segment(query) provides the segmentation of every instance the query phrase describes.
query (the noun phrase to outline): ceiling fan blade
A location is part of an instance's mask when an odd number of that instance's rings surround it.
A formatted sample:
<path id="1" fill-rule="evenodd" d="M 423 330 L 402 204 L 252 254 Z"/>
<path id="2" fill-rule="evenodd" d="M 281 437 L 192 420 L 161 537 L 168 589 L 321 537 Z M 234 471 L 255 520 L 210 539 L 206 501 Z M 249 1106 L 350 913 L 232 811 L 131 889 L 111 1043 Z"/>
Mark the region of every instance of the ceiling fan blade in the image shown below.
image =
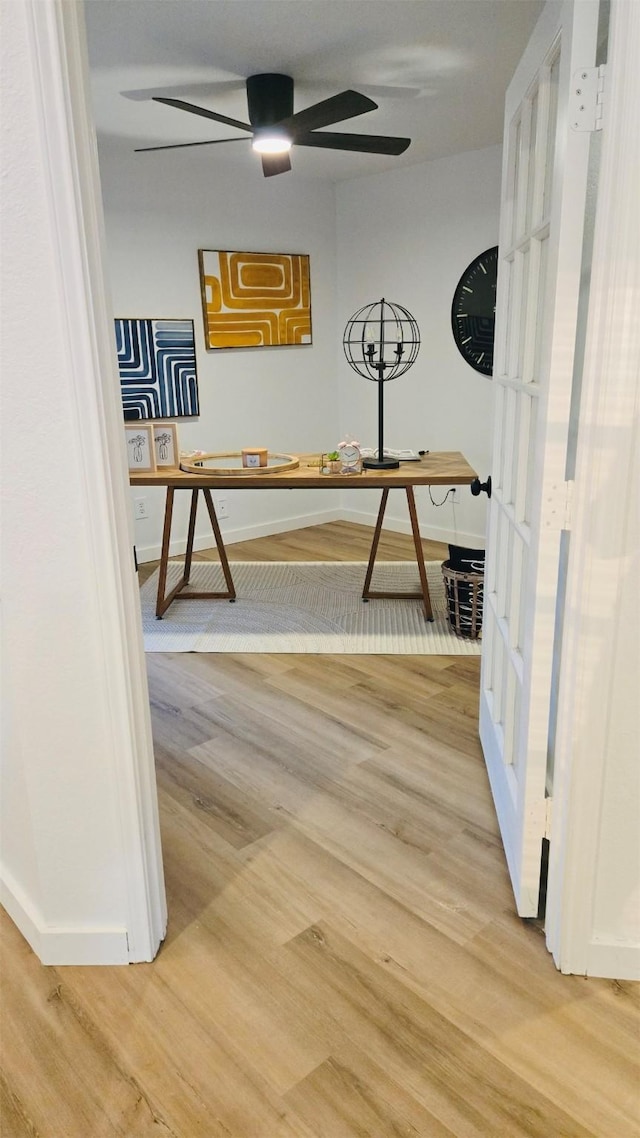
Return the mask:
<path id="1" fill-rule="evenodd" d="M 247 142 L 246 136 L 240 136 L 236 138 L 219 139 L 200 141 L 188 143 L 176 144 L 172 144 L 148 147 L 135 148 L 134 153 L 163 150 L 191 147 L 212 145 L 230 142 L 240 141 Z"/>
<path id="2" fill-rule="evenodd" d="M 244 89 L 246 80 L 238 79 L 236 80 L 191 82 L 178 85 L 168 84 L 158 87 L 120 91 L 122 96 L 133 101 L 149 101 L 156 97 L 169 97 L 169 91 L 172 98 L 185 97 L 189 98 L 198 97 L 210 98 L 228 92 L 233 92 Z"/>
<path id="3" fill-rule="evenodd" d="M 374 101 L 359 93 L 351 90 L 347 90 L 295 113 L 278 124 L 286 129 L 291 128 L 296 135 L 300 131 L 309 131 L 357 116 L 370 111 L 377 109 L 377 105 Z"/>
<path id="4" fill-rule="evenodd" d="M 217 113 L 182 100 L 165 97 L 153 97 L 153 101 L 159 102 L 224 124 L 253 133 L 253 129 L 250 125 L 229 117 L 221 115 Z"/>
<path id="5" fill-rule="evenodd" d="M 396 156 L 402 154 L 410 145 L 411 139 L 398 137 L 326 132 L 314 132 L 300 136 L 296 134 L 294 141 L 296 145 L 333 149 L 365 153 L 379 154 Z"/>
<path id="6" fill-rule="evenodd" d="M 291 171 L 291 161 L 288 153 L 283 154 L 269 155 L 262 155 L 262 163 L 263 173 L 265 177 L 269 177 L 286 172 Z"/>

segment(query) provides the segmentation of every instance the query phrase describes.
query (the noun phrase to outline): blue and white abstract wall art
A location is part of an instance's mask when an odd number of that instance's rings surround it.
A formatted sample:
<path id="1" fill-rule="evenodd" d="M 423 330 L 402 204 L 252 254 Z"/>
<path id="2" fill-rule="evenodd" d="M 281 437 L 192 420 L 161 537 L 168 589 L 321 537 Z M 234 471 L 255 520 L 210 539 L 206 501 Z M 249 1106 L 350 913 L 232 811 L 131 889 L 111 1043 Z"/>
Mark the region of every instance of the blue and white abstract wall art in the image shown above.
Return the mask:
<path id="1" fill-rule="evenodd" d="M 115 323 L 117 354 L 125 421 L 148 420 L 194 416 L 199 414 L 194 328 L 193 319 L 140 319 L 116 318 Z"/>

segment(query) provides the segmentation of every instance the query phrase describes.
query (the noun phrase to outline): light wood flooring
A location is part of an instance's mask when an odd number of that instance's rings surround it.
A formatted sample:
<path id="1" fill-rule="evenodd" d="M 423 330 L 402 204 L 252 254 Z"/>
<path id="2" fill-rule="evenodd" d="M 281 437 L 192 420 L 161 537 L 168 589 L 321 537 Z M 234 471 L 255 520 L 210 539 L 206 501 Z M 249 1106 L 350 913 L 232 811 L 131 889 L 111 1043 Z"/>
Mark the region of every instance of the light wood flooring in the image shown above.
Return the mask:
<path id="1" fill-rule="evenodd" d="M 541 927 L 517 918 L 476 731 L 479 660 L 465 657 L 151 654 L 148 664 L 169 914 L 168 935 L 154 964 L 115 968 L 42 967 L 9 920 L 3 917 L 2 1138 L 152 1138 L 639 1138 L 638 1083 L 639 991 L 633 984 L 560 976 L 547 952 Z M 370 530 L 338 523 L 228 547 L 231 559 L 366 559 Z M 410 538 L 385 537 L 380 556 L 411 558 Z M 446 549 L 425 543 L 426 557 L 443 559 Z"/>

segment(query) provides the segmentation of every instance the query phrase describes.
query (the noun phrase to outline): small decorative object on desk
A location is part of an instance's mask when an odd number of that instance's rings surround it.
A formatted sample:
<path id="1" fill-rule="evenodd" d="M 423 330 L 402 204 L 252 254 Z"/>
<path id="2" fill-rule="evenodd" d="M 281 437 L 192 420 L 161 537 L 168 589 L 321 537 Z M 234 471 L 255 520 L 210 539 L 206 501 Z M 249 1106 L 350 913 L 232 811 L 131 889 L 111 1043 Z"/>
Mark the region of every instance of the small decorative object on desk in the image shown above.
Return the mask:
<path id="1" fill-rule="evenodd" d="M 197 465 L 200 458 L 203 458 L 206 452 L 199 450 L 194 450 L 192 451 L 180 451 L 180 467 L 182 468 L 184 463 L 188 463 L 192 465 Z"/>
<path id="2" fill-rule="evenodd" d="M 362 466 L 362 457 L 359 443 L 347 435 L 344 440 L 339 444 L 338 451 L 341 464 L 341 473 L 345 474 L 360 473 Z"/>
<path id="3" fill-rule="evenodd" d="M 179 460 L 177 426 L 175 423 L 161 423 L 152 423 L 156 466 L 158 470 L 177 470 L 179 466 Z"/>
<path id="4" fill-rule="evenodd" d="M 384 457 L 394 459 L 400 462 L 420 462 L 420 453 L 410 449 L 394 449 L 385 447 L 383 451 Z M 377 453 L 373 448 L 362 448 L 361 453 L 363 458 L 375 457 Z M 420 452 L 424 454 L 429 452 Z"/>
<path id="5" fill-rule="evenodd" d="M 125 435 L 127 447 L 128 469 L 139 473 L 151 473 L 156 471 L 156 461 L 152 425 L 148 423 L 125 424 Z"/>
<path id="6" fill-rule="evenodd" d="M 246 477 L 253 478 L 257 475 L 273 474 L 295 469 L 299 466 L 299 457 L 291 455 L 271 452 L 266 452 L 266 460 L 263 465 L 247 466 L 242 452 L 207 452 L 197 451 L 190 455 L 181 454 L 181 469 L 186 472 L 207 475 L 231 477 Z"/>
<path id="7" fill-rule="evenodd" d="M 244 467 L 253 468 L 267 466 L 268 456 L 268 452 L 267 448 L 243 448 L 242 453 L 242 463 Z"/>
<path id="8" fill-rule="evenodd" d="M 334 474 L 347 475 L 358 474 L 362 472 L 362 463 L 359 445 L 355 440 L 348 439 L 340 443 L 337 449 L 322 455 L 320 462 L 320 472 L 324 474 Z"/>

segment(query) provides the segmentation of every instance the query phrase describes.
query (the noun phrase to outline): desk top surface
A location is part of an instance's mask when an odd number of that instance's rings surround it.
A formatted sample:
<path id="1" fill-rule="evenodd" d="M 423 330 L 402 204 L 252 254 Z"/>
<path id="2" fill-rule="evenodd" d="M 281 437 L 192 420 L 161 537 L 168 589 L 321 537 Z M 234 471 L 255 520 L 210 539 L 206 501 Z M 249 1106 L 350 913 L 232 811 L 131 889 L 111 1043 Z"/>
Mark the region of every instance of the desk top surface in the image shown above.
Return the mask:
<path id="1" fill-rule="evenodd" d="M 344 489 L 405 487 L 419 485 L 468 485 L 478 476 L 460 452 L 433 452 L 425 455 L 419 462 L 403 462 L 398 469 L 381 471 L 364 469 L 361 474 L 345 475 L 324 475 L 319 472 L 319 454 L 297 455 L 299 466 L 292 470 L 278 472 L 221 474 L 195 474 L 177 470 L 165 470 L 148 473 L 130 472 L 130 485 L 135 486 L 171 486 L 175 488 L 253 489 L 338 488 Z"/>

